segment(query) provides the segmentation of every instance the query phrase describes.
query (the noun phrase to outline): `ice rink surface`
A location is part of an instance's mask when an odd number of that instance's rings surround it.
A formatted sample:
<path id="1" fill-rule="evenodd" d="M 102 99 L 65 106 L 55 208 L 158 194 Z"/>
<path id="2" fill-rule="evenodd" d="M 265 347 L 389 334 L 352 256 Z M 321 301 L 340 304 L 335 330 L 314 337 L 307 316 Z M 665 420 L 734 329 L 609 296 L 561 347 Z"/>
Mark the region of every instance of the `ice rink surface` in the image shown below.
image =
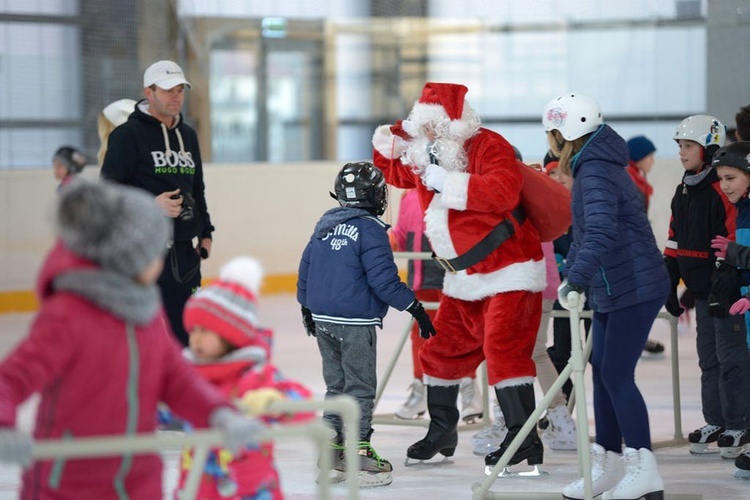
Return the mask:
<path id="1" fill-rule="evenodd" d="M 674 498 L 701 498 L 709 500 L 750 498 L 750 481 L 735 479 L 733 460 L 722 460 L 718 454 L 697 457 L 689 455 L 687 446 L 660 447 L 658 443 L 673 440 L 675 432 L 672 393 L 672 356 L 679 358 L 682 436 L 705 423 L 700 410 L 699 371 L 695 349 L 695 326 L 678 334 L 678 353 L 671 350 L 669 324 L 666 320 L 657 319 L 650 337 L 667 345 L 665 355 L 660 359 L 641 359 L 635 375 L 649 409 L 652 438 L 660 472 L 666 484 L 666 494 Z M 393 425 L 375 424 L 372 442 L 378 453 L 393 464 L 393 482 L 390 486 L 360 490 L 361 498 L 405 499 L 469 499 L 472 495 L 471 484 L 483 480 L 483 458 L 471 454 L 471 436 L 478 429 L 466 429 L 460 432 L 458 449 L 448 464 L 404 467 L 406 447 L 425 436 L 426 428 L 403 425 L 393 419 Z M 288 377 L 306 383 L 320 399 L 325 391 L 316 343 L 313 338 L 307 337 L 302 327 L 299 308 L 292 294 L 261 297 L 259 311 L 263 322 L 275 330 L 274 362 Z M 276 457 L 285 496 L 290 499 L 312 499 L 318 496 L 315 482 L 317 451 L 311 441 L 283 439 L 276 444 Z M 542 470 L 549 474 L 538 478 L 499 478 L 490 489 L 495 492 L 560 493 L 565 485 L 579 477 L 576 452 L 557 452 L 546 449 Z M 412 380 L 410 346 L 408 341 L 376 410 L 377 415 L 392 414 L 406 398 L 408 386 Z M 391 309 L 378 339 L 379 372 L 382 376 L 402 337 L 410 315 Z M 26 332 L 34 314 L 0 314 L 0 353 L 5 355 Z M 18 499 L 19 469 L 2 464 L 0 468 L 0 500 Z M 178 450 L 165 451 L 165 499 L 175 486 Z M 18 425 L 28 429 L 32 425 L 34 405 L 32 401 L 21 409 Z M 593 433 L 590 378 L 586 382 L 589 422 Z M 345 486 L 334 486 L 334 498 L 346 498 Z"/>

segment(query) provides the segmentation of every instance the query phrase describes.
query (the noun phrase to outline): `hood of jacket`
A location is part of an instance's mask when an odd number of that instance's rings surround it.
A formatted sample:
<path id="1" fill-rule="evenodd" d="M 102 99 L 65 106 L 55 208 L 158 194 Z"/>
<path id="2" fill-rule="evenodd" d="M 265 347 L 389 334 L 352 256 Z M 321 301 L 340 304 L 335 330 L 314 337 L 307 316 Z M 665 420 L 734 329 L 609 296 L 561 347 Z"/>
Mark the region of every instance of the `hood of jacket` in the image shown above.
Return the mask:
<path id="1" fill-rule="evenodd" d="M 577 175 L 579 165 L 588 161 L 597 160 L 614 164 L 625 169 L 629 162 L 629 155 L 626 141 L 610 127 L 606 124 L 602 124 L 591 136 L 580 151 L 571 159 L 571 169 L 574 177 Z"/>
<path id="2" fill-rule="evenodd" d="M 161 302 L 158 289 L 155 284 L 145 285 L 138 284 L 130 277 L 102 269 L 95 263 L 77 255 L 67 248 L 59 239 L 46 258 L 38 278 L 37 289 L 39 300 L 43 301 L 57 292 L 69 292 L 80 296 L 124 321 L 142 325 L 150 323 L 158 312 Z"/>
<path id="3" fill-rule="evenodd" d="M 325 212 L 321 218 L 317 223 L 314 230 L 315 237 L 320 238 L 324 237 L 333 229 L 338 225 L 348 220 L 359 217 L 371 217 L 376 218 L 371 213 L 363 209 L 348 207 L 336 207 Z"/>

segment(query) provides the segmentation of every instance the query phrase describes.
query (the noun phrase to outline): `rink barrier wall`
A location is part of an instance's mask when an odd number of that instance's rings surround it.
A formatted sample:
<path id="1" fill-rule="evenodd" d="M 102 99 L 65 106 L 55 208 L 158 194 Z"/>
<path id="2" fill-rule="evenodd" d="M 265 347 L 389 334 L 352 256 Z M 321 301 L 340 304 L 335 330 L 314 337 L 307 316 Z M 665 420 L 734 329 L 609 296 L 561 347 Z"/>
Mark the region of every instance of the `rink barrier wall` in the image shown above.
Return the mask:
<path id="1" fill-rule="evenodd" d="M 212 220 L 217 229 L 211 258 L 204 262 L 202 273 L 206 282 L 217 277 L 220 266 L 237 255 L 252 255 L 263 263 L 266 276 L 261 293 L 294 293 L 299 259 L 317 220 L 324 211 L 336 206 L 330 195 L 336 174 L 344 162 L 325 161 L 275 164 L 263 163 L 229 164 L 205 164 L 204 171 L 207 199 Z M 38 169 L 0 170 L 0 266 L 0 313 L 34 311 L 38 306 L 33 290 L 37 273 L 47 252 L 53 243 L 53 213 L 57 192 L 50 166 Z M 676 159 L 658 159 L 649 177 L 655 189 L 649 213 L 657 241 L 662 249 L 666 238 L 669 216 L 669 202 L 684 171 Z M 383 218 L 388 224 L 395 222 L 402 190 L 391 188 L 389 208 Z M 81 175 L 87 178 L 96 178 L 100 172 L 97 166 L 87 166 Z"/>

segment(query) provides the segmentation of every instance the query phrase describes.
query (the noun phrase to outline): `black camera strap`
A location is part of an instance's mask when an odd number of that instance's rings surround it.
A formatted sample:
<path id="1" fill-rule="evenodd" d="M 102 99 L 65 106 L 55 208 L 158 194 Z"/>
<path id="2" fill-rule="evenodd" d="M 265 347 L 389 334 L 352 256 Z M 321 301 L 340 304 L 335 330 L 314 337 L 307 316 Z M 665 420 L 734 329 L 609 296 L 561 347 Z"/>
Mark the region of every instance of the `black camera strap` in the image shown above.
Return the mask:
<path id="1" fill-rule="evenodd" d="M 200 270 L 200 259 L 198 264 L 191 269 L 183 276 L 180 275 L 179 265 L 176 248 L 177 245 L 173 242 L 169 250 L 170 256 L 170 266 L 173 277 L 177 283 L 184 284 L 193 279 Z"/>

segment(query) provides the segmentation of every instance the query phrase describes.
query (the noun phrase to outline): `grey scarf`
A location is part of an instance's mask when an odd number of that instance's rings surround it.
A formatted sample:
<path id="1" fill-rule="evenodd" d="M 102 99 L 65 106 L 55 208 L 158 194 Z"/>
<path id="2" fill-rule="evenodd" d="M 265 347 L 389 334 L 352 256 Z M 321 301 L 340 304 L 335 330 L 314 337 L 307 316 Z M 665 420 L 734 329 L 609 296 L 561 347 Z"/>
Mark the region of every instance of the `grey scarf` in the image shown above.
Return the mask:
<path id="1" fill-rule="evenodd" d="M 693 174 L 687 171 L 683 178 L 683 183 L 690 186 L 694 186 L 699 184 L 713 169 L 713 167 L 709 167 L 698 173 Z"/>
<path id="2" fill-rule="evenodd" d="M 79 295 L 123 320 L 140 325 L 146 324 L 152 320 L 160 305 L 160 298 L 158 289 L 156 285 L 141 285 L 135 282 L 130 278 L 113 272 L 100 270 L 76 270 L 61 275 L 55 278 L 53 286 L 56 291 L 69 291 Z"/>

